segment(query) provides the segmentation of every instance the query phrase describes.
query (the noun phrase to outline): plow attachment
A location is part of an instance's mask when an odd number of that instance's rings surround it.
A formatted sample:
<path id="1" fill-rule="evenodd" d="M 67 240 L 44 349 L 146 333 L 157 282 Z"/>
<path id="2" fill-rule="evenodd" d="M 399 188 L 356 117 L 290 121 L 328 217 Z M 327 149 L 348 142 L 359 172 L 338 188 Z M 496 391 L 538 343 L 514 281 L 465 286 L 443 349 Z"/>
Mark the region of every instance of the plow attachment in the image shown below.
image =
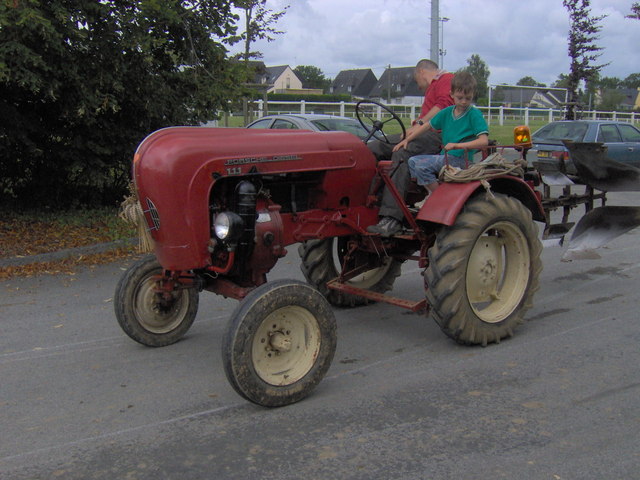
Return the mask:
<path id="1" fill-rule="evenodd" d="M 605 206 L 593 209 L 589 213 L 582 217 L 576 226 L 571 237 L 568 250 L 563 255 L 562 260 L 567 261 L 578 259 L 587 259 L 600 258 L 594 250 L 604 245 L 619 236 L 635 228 L 640 226 L 640 207 L 626 206 Z"/>
<path id="2" fill-rule="evenodd" d="M 591 210 L 580 219 L 573 232 L 568 249 L 562 257 L 564 261 L 589 258 L 600 258 L 595 250 L 621 235 L 635 228 L 640 226 L 640 207 L 634 206 L 603 206 Z M 565 141 L 579 178 L 581 182 L 599 190 L 610 192 L 627 192 L 640 191 L 640 169 L 633 166 L 611 160 L 607 156 L 606 147 L 599 143 L 577 143 Z"/>
<path id="3" fill-rule="evenodd" d="M 640 169 L 634 166 L 614 161 L 607 157 L 607 149 L 602 143 L 576 143 L 568 141 L 563 142 L 568 149 L 578 175 L 582 182 L 599 190 L 610 192 L 623 192 L 640 191 Z"/>

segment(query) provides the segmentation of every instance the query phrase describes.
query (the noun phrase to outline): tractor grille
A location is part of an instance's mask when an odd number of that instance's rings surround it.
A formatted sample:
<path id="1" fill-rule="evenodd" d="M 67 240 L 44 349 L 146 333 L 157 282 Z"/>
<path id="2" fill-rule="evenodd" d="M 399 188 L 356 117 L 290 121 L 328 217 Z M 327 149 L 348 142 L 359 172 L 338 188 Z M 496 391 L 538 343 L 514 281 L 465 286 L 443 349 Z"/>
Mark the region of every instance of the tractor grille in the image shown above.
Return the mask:
<path id="1" fill-rule="evenodd" d="M 146 198 L 146 201 L 148 209 L 144 211 L 145 215 L 147 212 L 151 221 L 149 230 L 156 230 L 156 231 L 160 229 L 160 219 L 159 214 L 153 202 L 148 198 Z"/>

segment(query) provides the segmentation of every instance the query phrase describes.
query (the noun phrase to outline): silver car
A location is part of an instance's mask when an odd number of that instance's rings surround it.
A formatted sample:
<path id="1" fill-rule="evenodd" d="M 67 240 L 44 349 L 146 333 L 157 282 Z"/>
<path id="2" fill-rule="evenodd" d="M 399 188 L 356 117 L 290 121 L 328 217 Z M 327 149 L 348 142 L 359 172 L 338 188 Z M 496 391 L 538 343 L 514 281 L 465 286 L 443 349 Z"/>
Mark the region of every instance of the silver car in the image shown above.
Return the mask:
<path id="1" fill-rule="evenodd" d="M 344 131 L 355 135 L 364 140 L 369 134 L 356 119 L 352 118 L 337 116 L 317 114 L 278 114 L 265 116 L 247 125 L 247 128 L 276 129 L 296 129 L 316 131 Z"/>

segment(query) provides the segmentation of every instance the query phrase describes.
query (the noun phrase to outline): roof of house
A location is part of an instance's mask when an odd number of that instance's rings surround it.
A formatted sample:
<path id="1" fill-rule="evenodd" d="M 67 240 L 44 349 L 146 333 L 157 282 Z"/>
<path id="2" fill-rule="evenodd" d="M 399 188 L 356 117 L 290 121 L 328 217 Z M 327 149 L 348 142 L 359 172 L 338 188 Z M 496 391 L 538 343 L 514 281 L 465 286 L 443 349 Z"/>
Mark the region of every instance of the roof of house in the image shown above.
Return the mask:
<path id="1" fill-rule="evenodd" d="M 635 106 L 639 98 L 640 94 L 640 90 L 635 88 L 622 88 L 616 90 L 624 95 L 624 97 L 621 103 L 623 105 L 629 106 L 631 107 Z"/>
<path id="2" fill-rule="evenodd" d="M 414 78 L 415 67 L 399 67 L 395 68 L 386 69 L 369 94 L 372 97 L 382 97 L 387 96 L 390 89 L 392 97 L 409 96 L 423 96 L 424 92 L 420 90 Z"/>
<path id="3" fill-rule="evenodd" d="M 341 70 L 332 83 L 332 89 L 333 93 L 349 93 L 356 96 L 367 97 L 377 81 L 377 78 L 371 69 L 354 69 L 350 70 Z"/>
<path id="4" fill-rule="evenodd" d="M 527 105 L 534 104 L 541 107 L 548 107 L 557 106 L 564 101 L 557 96 L 557 92 L 545 89 L 542 87 L 539 89 L 524 88 L 520 89 L 503 89 L 503 102 L 509 104 Z"/>
<path id="5" fill-rule="evenodd" d="M 287 68 L 290 68 L 289 65 L 282 65 L 278 66 L 266 67 L 267 74 L 269 75 L 268 79 L 268 83 L 269 83 L 273 84 L 284 72 Z"/>

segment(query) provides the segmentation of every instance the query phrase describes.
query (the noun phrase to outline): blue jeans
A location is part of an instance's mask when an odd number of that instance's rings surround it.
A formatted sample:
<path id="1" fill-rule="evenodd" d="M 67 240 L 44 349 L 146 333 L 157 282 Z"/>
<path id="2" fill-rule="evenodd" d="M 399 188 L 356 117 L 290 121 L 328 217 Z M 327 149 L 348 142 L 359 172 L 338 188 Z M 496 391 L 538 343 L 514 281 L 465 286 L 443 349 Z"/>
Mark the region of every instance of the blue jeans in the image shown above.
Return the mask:
<path id="1" fill-rule="evenodd" d="M 466 162 L 464 157 L 458 157 L 451 155 L 447 155 L 448 162 L 445 162 L 445 155 L 416 155 L 408 159 L 408 164 L 411 177 L 417 179 L 417 184 L 425 186 L 437 182 L 438 176 L 440 171 L 446 163 L 454 167 L 462 168 L 466 168 Z"/>

